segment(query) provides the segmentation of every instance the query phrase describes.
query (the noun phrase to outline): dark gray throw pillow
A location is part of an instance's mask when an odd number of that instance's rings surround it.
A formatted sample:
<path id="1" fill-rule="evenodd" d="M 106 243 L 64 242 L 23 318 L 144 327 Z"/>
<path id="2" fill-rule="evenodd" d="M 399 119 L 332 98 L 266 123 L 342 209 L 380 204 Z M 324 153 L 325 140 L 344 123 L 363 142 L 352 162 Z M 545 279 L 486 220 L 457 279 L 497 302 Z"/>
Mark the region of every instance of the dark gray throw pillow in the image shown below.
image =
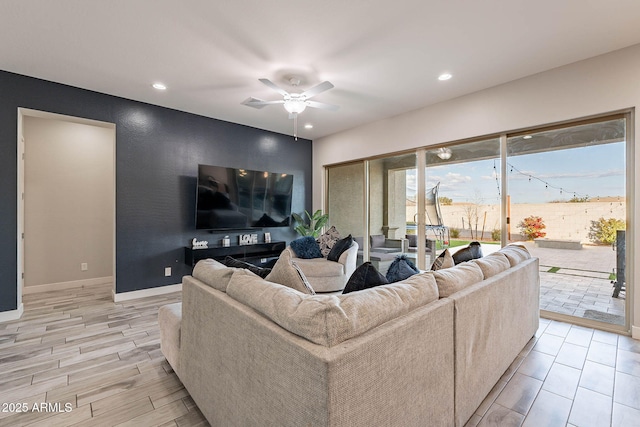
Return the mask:
<path id="1" fill-rule="evenodd" d="M 355 291 L 363 290 L 388 283 L 387 279 L 369 262 L 365 262 L 356 269 L 349 279 L 342 293 L 345 294 Z"/>
<path id="2" fill-rule="evenodd" d="M 480 242 L 473 241 L 466 247 L 458 251 L 452 255 L 455 264 L 457 264 L 475 259 L 482 258 L 483 256 Z"/>
<path id="3" fill-rule="evenodd" d="M 295 253 L 298 258 L 308 259 L 319 258 L 323 258 L 319 245 L 315 238 L 311 236 L 305 236 L 292 241 L 290 245 L 291 248 Z"/>
<path id="4" fill-rule="evenodd" d="M 233 258 L 227 255 L 222 263 L 228 267 L 243 268 L 248 270 L 262 278 L 264 278 L 271 272 L 271 268 L 262 268 L 246 262 Z"/>
<path id="5" fill-rule="evenodd" d="M 349 236 L 339 240 L 335 243 L 327 256 L 327 260 L 332 261 L 338 262 L 339 259 L 342 254 L 353 245 L 353 239 L 351 234 L 347 235 Z"/>
<path id="6" fill-rule="evenodd" d="M 401 255 L 396 257 L 389 267 L 386 275 L 386 279 L 391 283 L 397 282 L 405 279 L 415 274 L 419 273 L 419 269 L 418 269 L 413 262 L 404 255 Z"/>

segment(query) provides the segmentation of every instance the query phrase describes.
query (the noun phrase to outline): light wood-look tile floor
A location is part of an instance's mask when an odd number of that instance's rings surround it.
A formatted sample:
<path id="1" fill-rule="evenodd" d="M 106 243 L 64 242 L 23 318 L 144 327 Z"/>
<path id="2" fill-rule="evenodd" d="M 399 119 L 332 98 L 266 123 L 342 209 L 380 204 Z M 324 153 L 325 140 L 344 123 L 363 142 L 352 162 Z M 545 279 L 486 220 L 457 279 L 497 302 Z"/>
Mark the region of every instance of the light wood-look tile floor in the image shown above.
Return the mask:
<path id="1" fill-rule="evenodd" d="M 204 426 L 208 424 L 160 352 L 157 307 L 180 300 L 180 292 L 119 303 L 112 302 L 110 285 L 65 290 L 24 296 L 25 312 L 20 320 L 0 324 L 0 426 L 40 425 L 45 426 Z M 640 427 L 640 342 L 627 337 L 541 318 L 540 329 L 503 376 L 469 422 L 467 426 L 566 426 L 587 427 L 610 426 Z M 27 412 L 15 412 L 25 407 Z"/>
<path id="2" fill-rule="evenodd" d="M 157 319 L 158 309 L 161 305 L 180 301 L 180 292 L 117 303 L 112 302 L 112 284 L 24 295 L 25 312 L 20 320 L 0 324 L 0 426 L 172 426 L 204 426 L 208 424 L 160 351 L 159 334 Z M 43 402 L 51 405 L 42 408 Z"/>

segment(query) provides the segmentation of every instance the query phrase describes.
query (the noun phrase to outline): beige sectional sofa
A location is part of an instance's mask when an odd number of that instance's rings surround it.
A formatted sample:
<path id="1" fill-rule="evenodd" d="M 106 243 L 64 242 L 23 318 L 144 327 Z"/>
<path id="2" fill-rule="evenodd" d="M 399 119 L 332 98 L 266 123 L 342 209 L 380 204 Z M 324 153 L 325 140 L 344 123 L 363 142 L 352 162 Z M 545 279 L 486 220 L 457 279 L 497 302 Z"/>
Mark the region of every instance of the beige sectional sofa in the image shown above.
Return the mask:
<path id="1" fill-rule="evenodd" d="M 278 284 L 268 282 L 244 270 L 220 267 L 203 261 L 194 270 L 193 276 L 183 277 L 183 303 L 161 307 L 159 315 L 162 351 L 211 425 L 220 426 L 463 426 L 538 328 L 539 273 L 537 259 L 531 258 L 524 248 L 509 246 L 494 254 L 441 271 L 421 273 L 403 281 L 343 295 L 308 295 Z"/>

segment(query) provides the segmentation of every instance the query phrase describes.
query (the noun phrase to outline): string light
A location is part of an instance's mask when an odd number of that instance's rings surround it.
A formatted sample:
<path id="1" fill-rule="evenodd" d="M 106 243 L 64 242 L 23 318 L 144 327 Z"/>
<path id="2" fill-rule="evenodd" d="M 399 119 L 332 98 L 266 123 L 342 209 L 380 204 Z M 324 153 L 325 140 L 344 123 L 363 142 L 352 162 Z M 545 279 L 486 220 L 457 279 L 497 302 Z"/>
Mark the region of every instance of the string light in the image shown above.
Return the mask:
<path id="1" fill-rule="evenodd" d="M 587 199 L 589 195 L 582 195 L 574 191 L 569 191 L 561 187 L 556 186 L 544 180 L 533 175 L 522 172 L 518 168 L 511 164 L 507 163 L 510 168 L 510 170 L 513 174 L 514 171 L 519 174 L 528 178 L 529 183 L 534 179 L 544 184 L 546 189 L 550 189 L 548 188 L 559 190 L 560 194 L 563 194 L 564 192 L 571 193 L 577 198 L 579 197 Z M 494 170 L 495 168 L 495 160 L 494 162 Z M 598 199 L 599 202 L 599 196 Z"/>

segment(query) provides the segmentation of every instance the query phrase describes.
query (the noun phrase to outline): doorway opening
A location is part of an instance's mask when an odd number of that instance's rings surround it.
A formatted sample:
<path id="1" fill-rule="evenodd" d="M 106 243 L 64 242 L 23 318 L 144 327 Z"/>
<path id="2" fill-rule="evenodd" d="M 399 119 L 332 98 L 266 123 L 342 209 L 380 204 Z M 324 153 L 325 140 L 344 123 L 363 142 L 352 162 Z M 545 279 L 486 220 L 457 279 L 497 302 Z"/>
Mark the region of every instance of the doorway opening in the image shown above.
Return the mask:
<path id="1" fill-rule="evenodd" d="M 22 307 L 23 296 L 30 293 L 54 291 L 67 288 L 112 283 L 115 292 L 115 124 L 28 109 L 18 108 L 18 293 L 18 307 Z"/>

